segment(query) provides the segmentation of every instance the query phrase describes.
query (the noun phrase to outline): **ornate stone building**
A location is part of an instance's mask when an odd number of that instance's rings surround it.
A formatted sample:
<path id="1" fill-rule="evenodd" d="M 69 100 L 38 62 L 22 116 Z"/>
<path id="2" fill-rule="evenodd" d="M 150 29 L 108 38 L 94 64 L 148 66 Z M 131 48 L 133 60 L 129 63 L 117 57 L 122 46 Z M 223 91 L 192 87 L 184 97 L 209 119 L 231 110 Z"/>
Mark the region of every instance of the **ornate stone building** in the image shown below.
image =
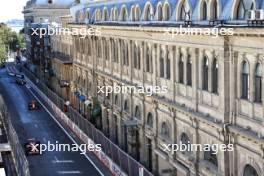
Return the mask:
<path id="1" fill-rule="evenodd" d="M 252 22 L 263 22 L 261 18 L 251 21 L 250 13 L 264 14 L 264 1 L 260 0 L 162 0 L 144 1 L 134 0 L 126 1 L 118 0 L 106 1 L 96 1 L 82 2 L 71 8 L 75 23 L 70 23 L 66 26 L 72 29 L 77 28 L 82 29 L 90 27 L 100 28 L 101 36 L 88 36 L 84 38 L 77 36 L 52 36 L 51 41 L 51 47 L 53 51 L 69 54 L 72 59 L 72 68 L 66 70 L 71 77 L 71 91 L 68 99 L 84 113 L 92 111 L 90 104 L 76 101 L 76 93 L 83 95 L 89 102 L 93 103 L 95 98 L 100 103 L 102 112 L 96 121 L 96 125 L 118 145 L 139 161 L 155 174 L 162 175 L 244 176 L 260 176 L 264 174 L 264 114 L 263 96 L 264 32 L 263 25 Z M 182 152 L 178 151 L 172 154 L 164 150 L 164 144 L 177 144 L 181 142 L 195 144 L 234 144 L 234 151 L 218 151 L 217 155 L 210 151 L 192 151 Z M 98 94 L 98 86 L 167 86 L 168 90 L 167 94 L 155 94 L 151 96 L 137 92 L 106 95 L 102 93 Z M 221 35 L 216 37 L 205 32 L 208 28 L 213 29 L 232 29 L 232 35 Z M 199 29 L 199 33 L 188 35 L 172 35 L 172 30 L 187 29 L 189 24 L 189 29 Z"/>

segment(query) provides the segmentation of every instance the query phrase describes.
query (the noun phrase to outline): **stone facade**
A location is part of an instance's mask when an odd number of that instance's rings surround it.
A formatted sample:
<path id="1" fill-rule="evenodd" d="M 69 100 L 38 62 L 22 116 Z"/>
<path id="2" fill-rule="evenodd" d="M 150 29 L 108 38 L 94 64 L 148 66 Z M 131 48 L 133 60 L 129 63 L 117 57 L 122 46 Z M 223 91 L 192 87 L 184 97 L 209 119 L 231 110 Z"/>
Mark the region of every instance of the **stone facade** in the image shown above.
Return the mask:
<path id="1" fill-rule="evenodd" d="M 247 27 L 241 27 L 235 23 L 241 21 L 241 1 L 217 1 L 215 9 L 224 9 L 213 14 L 213 0 L 208 1 L 172 1 L 158 2 L 146 1 L 142 2 L 134 1 L 127 6 L 118 1 L 115 8 L 108 8 L 107 2 L 101 3 L 94 2 L 77 12 L 75 16 L 76 24 L 68 24 L 69 28 L 84 29 L 88 25 L 101 30 L 101 36 L 88 36 L 83 39 L 79 36 L 63 37 L 53 36 L 51 40 L 51 46 L 54 51 L 70 54 L 73 62 L 71 69 L 66 69 L 66 74 L 71 75 L 71 94 L 69 98 L 72 104 L 76 107 L 89 109 L 86 105 L 76 101 L 75 93 L 80 91 L 91 103 L 95 97 L 100 103 L 102 112 L 96 125 L 120 147 L 146 166 L 149 170 L 158 175 L 199 175 L 208 176 L 212 175 L 233 176 L 260 176 L 264 174 L 264 153 L 263 142 L 264 130 L 263 81 L 264 47 L 263 26 L 259 28 L 248 26 L 246 20 L 242 20 Z M 191 17 L 197 25 L 202 25 L 202 21 L 231 19 L 233 35 L 216 37 L 205 35 L 183 35 L 172 36 L 166 34 L 167 29 L 176 30 L 181 28 L 174 23 L 174 27 L 166 26 L 166 22 L 173 20 L 181 22 L 180 8 L 187 3 L 185 9 L 193 9 Z M 173 154 L 164 151 L 164 145 L 171 144 L 179 144 L 188 142 L 192 144 L 233 144 L 234 151 L 218 151 L 217 155 L 210 152 L 198 151 L 182 152 L 178 151 Z M 98 92 L 98 86 L 167 86 L 167 94 L 155 94 L 151 96 L 137 92 L 106 95 Z M 123 25 L 137 21 L 152 21 L 160 25 L 151 27 L 142 22 L 142 26 L 138 25 Z M 252 9 L 264 6 L 263 1 L 252 1 L 254 6 Z M 199 27 L 203 31 L 211 27 L 207 24 Z M 187 16 L 180 24 L 190 23 Z M 249 1 L 245 1 L 242 7 L 248 6 Z M 169 16 L 172 12 L 176 15 Z"/>

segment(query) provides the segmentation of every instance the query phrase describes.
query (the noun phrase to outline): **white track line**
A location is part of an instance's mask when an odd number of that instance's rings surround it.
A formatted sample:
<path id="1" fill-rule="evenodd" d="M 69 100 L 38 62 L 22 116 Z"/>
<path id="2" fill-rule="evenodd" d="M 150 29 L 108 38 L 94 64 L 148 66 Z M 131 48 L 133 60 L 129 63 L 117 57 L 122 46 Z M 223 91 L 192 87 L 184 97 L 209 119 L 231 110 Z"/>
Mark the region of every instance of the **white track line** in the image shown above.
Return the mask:
<path id="1" fill-rule="evenodd" d="M 71 140 L 73 142 L 77 145 L 78 145 L 77 143 L 72 137 L 65 129 L 57 120 L 46 107 L 33 92 L 29 89 L 28 89 L 30 92 L 38 101 L 42 106 L 48 113 L 59 126 L 64 132 Z M 101 176 L 105 176 L 104 175 L 100 170 L 89 157 L 87 154 L 84 154 L 84 156 L 85 156 L 88 161 L 89 159 L 89 161 L 100 174 Z"/>

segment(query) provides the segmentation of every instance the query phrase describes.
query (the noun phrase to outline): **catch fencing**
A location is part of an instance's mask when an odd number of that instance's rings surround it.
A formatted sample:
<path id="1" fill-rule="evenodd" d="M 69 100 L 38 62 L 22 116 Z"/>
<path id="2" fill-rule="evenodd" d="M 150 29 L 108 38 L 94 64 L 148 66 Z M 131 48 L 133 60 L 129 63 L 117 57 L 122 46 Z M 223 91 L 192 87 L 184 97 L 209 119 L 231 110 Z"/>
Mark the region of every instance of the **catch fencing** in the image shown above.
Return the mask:
<path id="1" fill-rule="evenodd" d="M 152 176 L 153 174 L 146 169 L 142 164 L 138 162 L 122 150 L 108 138 L 89 121 L 85 118 L 77 111 L 72 107 L 68 105 L 68 110 L 67 114 L 63 113 L 65 101 L 50 89 L 40 80 L 35 77 L 30 71 L 23 67 L 23 71 L 28 78 L 33 82 L 32 86 L 37 93 L 44 99 L 46 104 L 56 113 L 59 121 L 65 124 L 73 130 L 81 140 L 87 143 L 101 144 L 102 150 L 101 152 L 94 152 L 97 157 L 107 166 L 114 175 L 143 176 Z"/>
<path id="2" fill-rule="evenodd" d="M 12 125 L 9 114 L 8 115 L 7 109 L 1 96 L 0 98 L 0 117 L 5 129 L 9 144 L 10 144 L 11 148 L 11 152 L 14 159 L 14 162 L 15 166 L 18 176 L 30 176 L 29 165 L 26 157 L 23 148 L 20 143 L 18 137 L 14 128 Z"/>

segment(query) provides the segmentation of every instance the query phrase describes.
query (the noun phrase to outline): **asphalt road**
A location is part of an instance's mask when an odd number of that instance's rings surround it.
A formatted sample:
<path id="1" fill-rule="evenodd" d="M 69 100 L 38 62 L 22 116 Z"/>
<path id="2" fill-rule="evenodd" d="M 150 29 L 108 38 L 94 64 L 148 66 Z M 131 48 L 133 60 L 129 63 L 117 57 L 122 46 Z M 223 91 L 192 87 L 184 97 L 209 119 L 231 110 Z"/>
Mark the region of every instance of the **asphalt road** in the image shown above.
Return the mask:
<path id="1" fill-rule="evenodd" d="M 5 69 L 0 69 L 0 93 L 4 98 L 11 116 L 12 123 L 18 134 L 19 139 L 21 144 L 23 144 L 30 138 L 34 138 L 38 140 L 42 143 L 47 144 L 49 140 L 51 143 L 56 144 L 56 141 L 61 144 L 73 144 L 72 140 L 65 133 L 52 118 L 48 112 L 42 107 L 36 111 L 29 111 L 27 107 L 29 101 L 35 99 L 34 97 L 26 86 L 20 86 L 15 83 L 15 79 L 7 74 Z M 30 172 L 32 176 L 51 176 L 72 175 L 97 176 L 101 175 L 105 175 L 102 171 L 98 171 L 90 161 L 83 155 L 78 152 L 70 152 L 68 151 L 64 152 L 54 151 L 50 152 L 46 151 L 43 155 L 28 156 L 28 159 L 30 167 Z"/>

